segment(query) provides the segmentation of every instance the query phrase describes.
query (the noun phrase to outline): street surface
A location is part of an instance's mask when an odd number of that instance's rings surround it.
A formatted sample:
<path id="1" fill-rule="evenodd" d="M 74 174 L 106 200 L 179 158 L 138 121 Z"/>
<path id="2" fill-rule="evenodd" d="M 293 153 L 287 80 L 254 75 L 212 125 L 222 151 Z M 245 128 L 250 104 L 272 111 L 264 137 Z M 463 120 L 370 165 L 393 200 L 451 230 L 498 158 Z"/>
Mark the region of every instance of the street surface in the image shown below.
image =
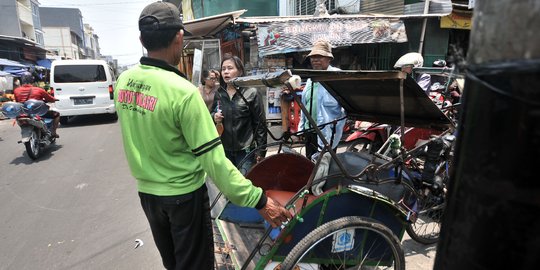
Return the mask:
<path id="1" fill-rule="evenodd" d="M 20 140 L 20 128 L 11 120 L 0 120 L 0 270 L 11 269 L 15 270 L 34 269 L 163 269 L 159 255 L 154 243 L 145 217 L 139 203 L 135 181 L 131 176 L 124 156 L 118 123 L 106 116 L 77 117 L 67 126 L 62 126 L 58 131 L 61 137 L 56 144 L 46 149 L 43 156 L 33 162 L 26 154 L 24 145 L 16 143 Z M 403 241 L 408 270 L 432 270 L 436 246 L 421 246 L 406 236 Z M 144 245 L 135 249 L 136 239 L 142 240 Z"/>

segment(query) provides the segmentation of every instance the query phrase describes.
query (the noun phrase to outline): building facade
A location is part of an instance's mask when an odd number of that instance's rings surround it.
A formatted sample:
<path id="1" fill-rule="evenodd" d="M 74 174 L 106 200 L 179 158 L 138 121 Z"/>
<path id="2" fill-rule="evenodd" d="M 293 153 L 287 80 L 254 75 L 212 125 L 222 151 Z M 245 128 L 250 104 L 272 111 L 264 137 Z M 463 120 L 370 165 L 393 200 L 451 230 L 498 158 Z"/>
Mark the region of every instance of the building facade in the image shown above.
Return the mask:
<path id="1" fill-rule="evenodd" d="M 90 59 L 101 59 L 100 49 L 99 44 L 99 38 L 97 34 L 95 34 L 94 29 L 88 24 L 84 24 L 84 29 L 86 49 L 86 57 Z"/>
<path id="2" fill-rule="evenodd" d="M 36 0 L 2 0 L 2 4 L 0 4 L 0 26 L 1 24 L 0 33 L 2 35 L 26 38 L 42 45 L 42 34 L 40 25 L 39 4 Z"/>
<path id="3" fill-rule="evenodd" d="M 452 53 L 449 47 L 454 43 L 460 42 L 462 47 L 466 47 L 467 31 L 453 30 L 444 27 L 441 21 L 444 16 L 456 8 L 456 1 L 444 0 L 430 1 L 426 11 L 425 1 L 421 0 L 289 0 L 267 1 L 258 4 L 258 1 L 236 0 L 223 5 L 213 0 L 169 0 L 178 5 L 182 5 L 185 17 L 193 16 L 197 20 L 236 10 L 248 9 L 240 16 L 247 19 L 257 17 L 258 21 L 272 22 L 287 19 L 280 17 L 294 17 L 301 21 L 309 17 L 313 18 L 329 16 L 328 18 L 337 18 L 341 16 L 369 16 L 374 19 L 383 18 L 389 15 L 397 17 L 403 22 L 406 38 L 404 42 L 380 42 L 375 40 L 353 43 L 342 48 L 346 48 L 346 56 L 334 64 L 346 69 L 380 70 L 393 69 L 394 62 L 402 55 L 408 52 L 420 52 L 424 57 L 426 66 L 430 66 L 437 59 L 448 59 Z M 230 52 L 236 55 L 245 56 L 250 55 L 243 49 L 251 47 L 253 35 L 247 34 L 246 30 L 259 28 L 255 25 L 249 26 L 239 23 L 223 30 L 220 36 L 222 54 Z M 229 50 L 228 47 L 232 47 L 237 50 Z M 229 46 L 230 41 L 234 43 Z"/>
<path id="4" fill-rule="evenodd" d="M 49 51 L 54 55 L 61 57 L 61 59 L 84 59 L 83 50 L 77 43 L 77 39 L 75 38 L 73 33 L 69 27 L 43 27 L 44 33 L 45 44 L 45 48 Z"/>
<path id="5" fill-rule="evenodd" d="M 40 7 L 41 23 L 44 34 L 44 40 L 45 48 L 53 52 L 64 59 L 83 59 L 87 58 L 85 41 L 84 28 L 81 11 L 76 8 Z"/>
<path id="6" fill-rule="evenodd" d="M 40 59 L 45 58 L 45 50 L 43 47 L 43 33 L 40 22 L 39 3 L 37 0 L 2 0 L 0 4 L 0 58 L 10 59 L 16 61 L 32 63 Z"/>

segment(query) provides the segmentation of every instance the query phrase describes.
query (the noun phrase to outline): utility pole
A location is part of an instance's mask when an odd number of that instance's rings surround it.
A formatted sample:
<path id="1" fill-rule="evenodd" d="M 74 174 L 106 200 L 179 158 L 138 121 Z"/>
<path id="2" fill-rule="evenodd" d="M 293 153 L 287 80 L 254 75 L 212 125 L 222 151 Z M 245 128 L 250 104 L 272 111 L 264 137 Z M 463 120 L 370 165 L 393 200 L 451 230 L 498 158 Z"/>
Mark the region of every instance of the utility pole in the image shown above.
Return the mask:
<path id="1" fill-rule="evenodd" d="M 423 19 L 421 34 L 419 45 L 419 49 L 418 53 L 422 54 L 425 36 L 426 29 L 427 25 L 428 18 L 427 17 Z M 426 16 L 429 12 L 429 10 L 430 0 L 425 0 L 424 10 L 423 15 Z"/>
<path id="2" fill-rule="evenodd" d="M 458 139 L 456 147 L 455 173 L 451 176 L 447 205 L 444 215 L 440 240 L 434 268 L 438 270 L 487 269 L 537 269 L 540 264 L 540 183 L 538 172 L 540 161 L 540 45 L 540 37 L 537 33 L 540 29 L 540 6 L 537 0 L 476 0 L 469 50 L 466 86 L 464 93 L 462 113 L 458 129 Z"/>

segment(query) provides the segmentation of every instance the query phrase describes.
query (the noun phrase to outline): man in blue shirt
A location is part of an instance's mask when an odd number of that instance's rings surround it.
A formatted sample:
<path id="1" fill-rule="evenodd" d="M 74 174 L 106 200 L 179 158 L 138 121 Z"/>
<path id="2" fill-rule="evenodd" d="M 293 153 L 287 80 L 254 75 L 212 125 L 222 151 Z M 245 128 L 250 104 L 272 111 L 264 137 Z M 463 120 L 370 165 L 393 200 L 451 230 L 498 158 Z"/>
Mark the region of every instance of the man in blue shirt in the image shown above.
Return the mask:
<path id="1" fill-rule="evenodd" d="M 338 121 L 336 125 L 329 123 L 335 120 L 343 118 L 345 115 L 344 111 L 337 101 L 320 83 L 311 81 L 311 79 L 308 79 L 304 90 L 302 93 L 302 102 L 315 120 L 318 126 L 326 124 L 322 130 L 324 137 L 332 146 L 332 148 L 336 148 L 342 136 L 343 129 L 345 124 L 345 119 Z M 318 40 L 314 45 L 311 52 L 308 55 L 311 65 L 314 70 L 324 70 L 335 71 L 340 69 L 329 65 L 334 58 L 331 51 L 331 46 L 329 42 L 324 40 Z M 302 112 L 298 130 L 300 131 L 305 130 L 306 132 L 304 136 L 306 140 L 306 157 L 311 159 L 312 155 L 321 150 L 324 146 L 321 139 L 315 133 L 305 115 Z"/>

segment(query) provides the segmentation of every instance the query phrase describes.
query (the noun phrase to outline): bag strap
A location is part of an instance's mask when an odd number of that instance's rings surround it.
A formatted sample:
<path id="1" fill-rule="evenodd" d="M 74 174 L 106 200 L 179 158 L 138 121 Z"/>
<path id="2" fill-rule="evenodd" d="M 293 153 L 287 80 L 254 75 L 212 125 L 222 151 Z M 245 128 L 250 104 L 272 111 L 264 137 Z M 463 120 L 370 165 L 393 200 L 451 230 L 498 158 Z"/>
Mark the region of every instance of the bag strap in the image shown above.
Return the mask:
<path id="1" fill-rule="evenodd" d="M 26 97 L 26 100 L 24 101 L 28 100 L 32 92 L 33 88 L 33 86 L 31 86 L 29 91 Z"/>

